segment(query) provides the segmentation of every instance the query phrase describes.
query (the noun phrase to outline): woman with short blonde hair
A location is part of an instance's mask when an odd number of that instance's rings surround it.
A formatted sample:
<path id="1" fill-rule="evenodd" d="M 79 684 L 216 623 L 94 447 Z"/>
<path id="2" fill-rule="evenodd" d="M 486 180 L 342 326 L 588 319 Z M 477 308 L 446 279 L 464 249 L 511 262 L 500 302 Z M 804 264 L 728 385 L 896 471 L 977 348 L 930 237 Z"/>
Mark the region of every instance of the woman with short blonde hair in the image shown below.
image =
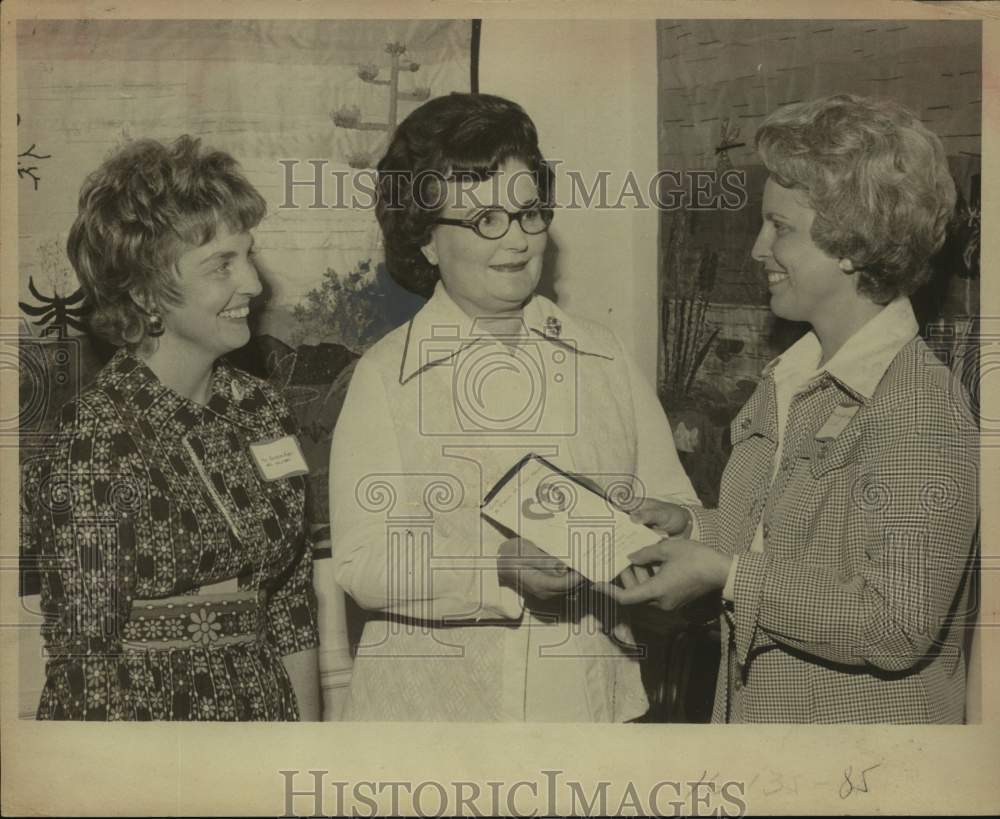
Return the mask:
<path id="1" fill-rule="evenodd" d="M 840 95 L 781 108 L 762 122 L 756 144 L 771 175 L 764 190 L 761 228 L 751 253 L 767 278 L 773 314 L 812 325 L 812 330 L 766 367 L 758 387 L 731 425 L 732 453 L 722 478 L 718 509 L 704 510 L 650 502 L 638 515 L 679 535 L 632 556 L 637 565 L 622 575 L 624 589 L 608 588 L 623 603 L 653 602 L 669 610 L 701 594 L 722 591 L 722 653 L 713 720 L 723 722 L 957 723 L 964 719 L 966 672 L 964 634 L 978 505 L 978 432 L 960 385 L 921 339 L 908 296 L 926 279 L 930 257 L 940 248 L 956 195 L 941 142 L 910 112 L 894 102 Z"/>

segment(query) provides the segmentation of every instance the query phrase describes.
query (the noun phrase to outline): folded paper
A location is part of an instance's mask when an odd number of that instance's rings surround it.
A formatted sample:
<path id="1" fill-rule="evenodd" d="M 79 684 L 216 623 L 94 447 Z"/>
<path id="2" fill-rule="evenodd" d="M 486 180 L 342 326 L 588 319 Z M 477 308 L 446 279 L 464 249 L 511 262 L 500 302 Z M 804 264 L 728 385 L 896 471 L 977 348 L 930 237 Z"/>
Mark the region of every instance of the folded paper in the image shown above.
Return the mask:
<path id="1" fill-rule="evenodd" d="M 488 518 L 561 560 L 592 582 L 609 582 L 630 565 L 629 554 L 645 546 L 658 542 L 663 536 L 644 526 L 633 522 L 627 513 L 606 496 L 595 483 L 586 478 L 562 471 L 543 458 L 532 454 L 519 461 L 487 494 L 482 504 L 482 511 Z"/>

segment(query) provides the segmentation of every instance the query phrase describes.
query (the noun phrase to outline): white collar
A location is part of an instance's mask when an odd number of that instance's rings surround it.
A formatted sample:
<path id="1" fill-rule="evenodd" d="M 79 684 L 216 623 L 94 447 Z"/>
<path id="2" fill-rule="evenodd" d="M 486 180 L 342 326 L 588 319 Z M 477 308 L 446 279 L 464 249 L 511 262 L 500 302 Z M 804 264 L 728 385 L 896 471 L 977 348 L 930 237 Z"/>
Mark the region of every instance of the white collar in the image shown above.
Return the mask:
<path id="1" fill-rule="evenodd" d="M 802 382 L 806 384 L 827 373 L 864 401 L 870 399 L 892 361 L 901 349 L 917 335 L 918 327 L 908 296 L 900 296 L 888 304 L 851 336 L 822 368 L 817 367 L 821 352 L 819 340 L 812 330 L 765 367 L 763 374 L 774 372 L 776 380 L 803 375 Z"/>
<path id="2" fill-rule="evenodd" d="M 475 344 L 492 342 L 510 335 L 499 336 L 490 331 L 490 317 L 472 318 L 465 313 L 448 294 L 442 282 L 438 280 L 431 298 L 408 323 L 400 364 L 399 383 L 404 384 L 428 368 L 449 360 L 463 350 Z M 520 328 L 513 335 L 553 344 L 579 355 L 589 355 L 614 360 L 615 352 L 602 340 L 598 340 L 581 321 L 575 319 L 545 297 L 536 294 L 523 307 Z"/>

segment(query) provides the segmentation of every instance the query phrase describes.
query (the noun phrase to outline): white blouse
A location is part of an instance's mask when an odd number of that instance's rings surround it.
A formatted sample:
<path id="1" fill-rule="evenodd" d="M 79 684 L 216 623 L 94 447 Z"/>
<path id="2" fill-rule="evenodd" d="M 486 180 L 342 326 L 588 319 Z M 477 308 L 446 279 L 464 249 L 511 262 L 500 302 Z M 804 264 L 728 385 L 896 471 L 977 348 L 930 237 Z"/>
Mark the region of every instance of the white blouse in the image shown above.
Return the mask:
<path id="1" fill-rule="evenodd" d="M 330 464 L 331 533 L 336 581 L 370 614 L 356 659 L 345 719 L 609 721 L 638 717 L 647 707 L 635 652 L 612 637 L 617 612 L 610 603 L 555 621 L 530 611 L 516 592 L 498 584 L 496 550 L 507 537 L 479 514 L 483 496 L 521 457 L 534 451 L 568 472 L 584 474 L 606 489 L 627 487 L 646 495 L 690 504 L 699 502 L 677 457 L 667 420 L 658 399 L 612 333 L 600 325 L 570 316 L 539 295 L 526 304 L 517 336 L 500 338 L 484 320 L 473 321 L 453 302 L 440 282 L 433 296 L 412 321 L 386 336 L 359 360 L 335 431 Z"/>

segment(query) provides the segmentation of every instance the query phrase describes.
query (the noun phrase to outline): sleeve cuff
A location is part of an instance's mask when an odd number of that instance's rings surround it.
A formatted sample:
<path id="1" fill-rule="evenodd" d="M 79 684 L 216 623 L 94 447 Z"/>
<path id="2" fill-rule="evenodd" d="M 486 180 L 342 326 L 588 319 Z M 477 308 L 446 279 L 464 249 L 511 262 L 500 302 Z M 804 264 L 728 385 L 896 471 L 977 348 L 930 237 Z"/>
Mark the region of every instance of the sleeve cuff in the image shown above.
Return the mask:
<path id="1" fill-rule="evenodd" d="M 688 512 L 689 522 L 687 538 L 691 540 L 700 540 L 701 528 L 698 520 L 693 510 L 689 507 L 685 507 Z"/>
<path id="2" fill-rule="evenodd" d="M 734 555 L 732 561 L 722 593 L 723 599 L 729 602 L 734 602 L 736 577 L 739 558 Z M 697 539 L 693 537 L 691 539 Z"/>
<path id="3" fill-rule="evenodd" d="M 524 598 L 514 590 L 500 584 L 498 574 L 495 568 L 486 568 L 481 574 L 482 580 L 481 587 L 483 594 L 482 607 L 484 614 L 477 619 L 499 616 L 515 620 L 521 618 L 524 608 Z"/>
<path id="4" fill-rule="evenodd" d="M 688 535 L 688 539 L 700 541 L 714 547 L 717 545 L 713 541 L 712 533 L 715 531 L 712 525 L 711 514 L 716 510 L 708 510 L 699 506 L 685 506 L 690 518 L 690 531 Z"/>
<path id="5" fill-rule="evenodd" d="M 273 598 L 268 602 L 267 611 L 269 630 L 280 654 L 286 655 L 317 647 L 319 643 L 319 635 L 317 621 L 317 603 L 314 591 L 311 587 L 306 590 L 285 597 Z"/>
<path id="6" fill-rule="evenodd" d="M 761 599 L 766 573 L 766 554 L 748 552 L 741 555 L 738 561 L 738 568 L 733 574 L 733 601 L 735 620 L 735 646 L 738 664 L 744 665 L 757 636 Z"/>

